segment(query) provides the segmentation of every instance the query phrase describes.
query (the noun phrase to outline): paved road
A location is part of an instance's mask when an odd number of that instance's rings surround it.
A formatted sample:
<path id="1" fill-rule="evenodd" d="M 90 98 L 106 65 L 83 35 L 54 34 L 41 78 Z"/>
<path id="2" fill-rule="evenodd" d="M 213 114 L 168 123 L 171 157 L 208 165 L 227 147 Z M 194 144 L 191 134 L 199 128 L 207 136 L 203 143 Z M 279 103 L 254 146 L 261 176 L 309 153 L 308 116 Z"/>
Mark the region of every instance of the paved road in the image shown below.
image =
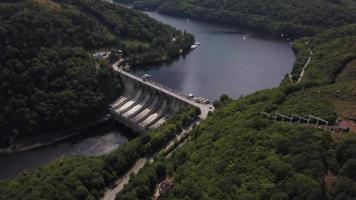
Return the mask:
<path id="1" fill-rule="evenodd" d="M 118 62 L 113 64 L 112 67 L 114 70 L 130 78 L 147 85 L 160 91 L 176 98 L 189 104 L 200 108 L 202 113 L 201 117 L 202 119 L 206 117 L 209 111 L 213 106 L 210 104 L 204 104 L 198 103 L 193 100 L 188 98 L 184 95 L 165 86 L 153 81 L 149 80 L 144 81 L 143 79 L 123 70 L 118 67 Z"/>
<path id="2" fill-rule="evenodd" d="M 147 159 L 145 158 L 141 158 L 141 159 L 137 161 L 133 167 L 122 177 L 116 181 L 115 186 L 116 184 L 116 187 L 112 189 L 108 189 L 105 193 L 104 197 L 101 199 L 106 200 L 115 200 L 116 196 L 116 194 L 120 192 L 129 181 L 129 177 L 131 173 L 137 174 L 140 169 L 144 166 L 147 161 Z"/>
<path id="3" fill-rule="evenodd" d="M 135 164 L 124 176 L 117 180 L 115 184 L 115 188 L 106 190 L 105 194 L 102 200 L 115 200 L 116 195 L 122 190 L 129 181 L 130 177 L 130 174 L 137 174 L 141 168 L 143 168 L 147 161 L 151 162 L 155 161 L 151 157 L 149 158 L 142 158 L 138 160 Z M 190 133 L 195 125 L 199 125 L 201 122 L 201 120 L 194 122 L 189 128 L 185 129 L 167 144 L 159 153 L 161 154 L 165 152 L 170 151 L 173 146 L 176 142 L 180 142 L 184 137 L 186 135 Z M 206 117 L 208 116 L 204 116 L 204 120 Z M 168 154 L 169 157 L 172 154 Z"/>
<path id="4" fill-rule="evenodd" d="M 200 124 L 202 120 L 206 119 L 209 111 L 215 110 L 211 104 L 200 104 L 191 100 L 164 86 L 157 85 L 157 83 L 144 81 L 140 78 L 136 76 L 119 69 L 115 63 L 113 67 L 115 70 L 138 81 L 148 85 L 177 98 L 190 104 L 198 107 L 201 109 L 200 120 L 196 121 L 189 128 L 185 129 L 167 144 L 160 152 L 161 153 L 168 151 L 173 147 L 176 142 L 180 142 L 186 135 L 190 133 L 194 126 Z M 140 158 L 135 164 L 125 175 L 116 181 L 115 188 L 107 190 L 102 200 L 115 200 L 116 196 L 124 187 L 129 181 L 130 175 L 131 173 L 137 174 L 140 169 L 144 167 L 146 161 L 153 162 L 153 158 Z"/>

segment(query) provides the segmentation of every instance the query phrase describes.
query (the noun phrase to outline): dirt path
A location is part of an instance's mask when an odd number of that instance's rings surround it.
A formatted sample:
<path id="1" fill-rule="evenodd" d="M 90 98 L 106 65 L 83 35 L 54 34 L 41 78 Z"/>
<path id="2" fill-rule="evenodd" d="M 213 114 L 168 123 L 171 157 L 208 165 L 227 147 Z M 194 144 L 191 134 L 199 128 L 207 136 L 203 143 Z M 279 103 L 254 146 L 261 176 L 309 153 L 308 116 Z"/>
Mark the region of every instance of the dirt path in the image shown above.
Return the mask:
<path id="1" fill-rule="evenodd" d="M 312 54 L 313 54 L 312 50 L 309 50 L 310 54 L 310 55 L 307 60 L 307 61 L 303 67 L 298 79 L 297 83 L 301 82 L 302 78 L 304 77 L 305 71 L 311 60 Z"/>

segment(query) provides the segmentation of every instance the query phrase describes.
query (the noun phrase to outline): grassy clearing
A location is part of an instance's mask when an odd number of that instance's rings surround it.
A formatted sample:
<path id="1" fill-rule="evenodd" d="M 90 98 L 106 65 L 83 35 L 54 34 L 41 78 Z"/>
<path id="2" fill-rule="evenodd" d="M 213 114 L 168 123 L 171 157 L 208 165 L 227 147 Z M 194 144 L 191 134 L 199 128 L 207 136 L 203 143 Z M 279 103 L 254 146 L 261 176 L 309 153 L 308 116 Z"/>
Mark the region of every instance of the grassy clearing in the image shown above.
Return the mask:
<path id="1" fill-rule="evenodd" d="M 123 42 L 126 46 L 128 48 L 133 48 L 142 47 L 147 48 L 149 47 L 149 43 L 144 42 L 137 40 L 124 40 Z"/>
<path id="2" fill-rule="evenodd" d="M 337 101 L 333 102 L 334 105 L 337 113 L 341 116 L 340 117 L 351 120 L 356 121 L 356 101 Z"/>
<path id="3" fill-rule="evenodd" d="M 347 81 L 356 80 L 356 59 L 348 63 L 341 73 L 337 76 L 335 81 L 338 82 Z"/>
<path id="4" fill-rule="evenodd" d="M 34 0 L 32 1 L 47 7 L 52 10 L 59 10 L 61 9 L 61 5 L 58 3 L 51 0 Z"/>
<path id="5" fill-rule="evenodd" d="M 352 119 L 356 120 L 356 81 L 345 81 L 339 83 L 321 86 L 303 90 L 303 89 L 293 94 L 286 97 L 286 99 L 278 109 L 279 112 L 287 114 L 292 114 L 290 113 L 298 114 L 302 116 L 307 116 L 310 114 L 323 118 L 331 122 L 335 120 L 339 117 L 346 119 Z"/>

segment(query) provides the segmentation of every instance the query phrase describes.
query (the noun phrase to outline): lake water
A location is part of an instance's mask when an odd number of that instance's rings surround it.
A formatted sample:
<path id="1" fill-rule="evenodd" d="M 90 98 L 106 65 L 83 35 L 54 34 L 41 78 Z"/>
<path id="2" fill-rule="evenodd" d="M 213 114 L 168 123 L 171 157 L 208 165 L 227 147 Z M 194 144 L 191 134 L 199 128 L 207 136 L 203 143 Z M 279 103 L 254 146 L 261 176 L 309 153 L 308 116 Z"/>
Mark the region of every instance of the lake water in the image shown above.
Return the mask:
<path id="1" fill-rule="evenodd" d="M 151 74 L 153 79 L 176 90 L 186 94 L 193 93 L 199 96 L 207 97 L 211 100 L 215 100 L 222 94 L 227 94 L 234 98 L 251 93 L 257 90 L 274 87 L 278 85 L 285 74 L 290 73 L 295 58 L 291 46 L 288 41 L 244 29 L 236 28 L 209 23 L 207 23 L 161 15 L 155 12 L 148 12 L 147 14 L 156 19 L 179 29 L 184 30 L 195 35 L 197 41 L 202 42 L 200 46 L 185 57 L 178 60 L 170 64 L 164 64 L 158 68 L 158 66 L 153 66 L 148 70 L 138 70 L 134 72 L 138 75 L 146 73 Z M 128 131 L 121 127 L 115 128 L 111 126 L 91 133 L 40 149 L 6 155 L 0 155 L 0 179 L 11 177 L 26 169 L 34 169 L 55 159 L 69 155 L 98 155 L 106 153 L 116 148 L 128 140 L 122 134 Z"/>
<path id="2" fill-rule="evenodd" d="M 136 75 L 150 74 L 154 80 L 172 88 L 185 94 L 193 93 L 199 96 L 207 97 L 212 100 L 216 100 L 223 94 L 227 94 L 231 97 L 236 98 L 242 95 L 246 95 L 258 90 L 277 86 L 285 75 L 291 71 L 295 58 L 290 42 L 282 39 L 244 29 L 218 25 L 162 15 L 156 12 L 145 12 L 150 16 L 162 22 L 181 30 L 185 30 L 190 33 L 194 34 L 196 40 L 202 44 L 199 47 L 185 57 L 169 64 L 165 64 L 159 66 L 153 66 L 148 70 L 135 70 Z"/>

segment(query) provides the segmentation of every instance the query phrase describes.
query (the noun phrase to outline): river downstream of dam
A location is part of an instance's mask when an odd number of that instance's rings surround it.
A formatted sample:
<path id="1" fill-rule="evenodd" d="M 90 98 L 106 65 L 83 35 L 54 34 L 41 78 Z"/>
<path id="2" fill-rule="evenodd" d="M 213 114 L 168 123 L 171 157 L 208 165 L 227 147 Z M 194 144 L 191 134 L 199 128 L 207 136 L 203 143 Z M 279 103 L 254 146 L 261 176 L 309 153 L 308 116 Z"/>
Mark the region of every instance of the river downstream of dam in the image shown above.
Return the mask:
<path id="1" fill-rule="evenodd" d="M 277 86 L 285 75 L 291 71 L 295 58 L 290 41 L 249 30 L 179 18 L 162 15 L 156 12 L 145 12 L 157 20 L 193 34 L 201 45 L 186 56 L 170 63 L 132 71 L 137 75 L 150 74 L 152 79 L 184 94 L 194 93 L 195 95 L 205 97 L 212 101 L 218 99 L 221 94 L 227 94 L 233 98 L 248 94 L 258 90 Z M 24 170 L 36 168 L 51 161 L 67 155 L 100 155 L 111 151 L 127 141 L 127 130 L 119 126 L 110 126 L 86 135 L 82 135 L 44 148 L 11 154 L 0 154 L 0 179 L 12 177 Z"/>

